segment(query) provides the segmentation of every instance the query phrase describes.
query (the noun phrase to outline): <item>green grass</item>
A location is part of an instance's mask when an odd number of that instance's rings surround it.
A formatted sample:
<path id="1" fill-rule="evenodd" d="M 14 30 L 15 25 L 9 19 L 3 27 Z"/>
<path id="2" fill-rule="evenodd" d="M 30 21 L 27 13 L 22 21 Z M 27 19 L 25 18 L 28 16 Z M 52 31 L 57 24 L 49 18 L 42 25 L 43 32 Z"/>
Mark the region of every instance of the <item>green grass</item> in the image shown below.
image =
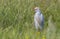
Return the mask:
<path id="1" fill-rule="evenodd" d="M 34 21 L 33 20 L 34 20 L 34 15 L 35 13 L 34 13 L 34 8 L 35 6 L 39 6 L 43 14 L 45 19 L 45 25 L 44 26 L 45 26 L 45 30 L 48 27 L 48 17 L 51 15 L 53 16 L 53 19 L 52 19 L 56 25 L 56 33 L 55 34 L 56 34 L 56 38 L 55 39 L 60 39 L 60 29 L 59 28 L 60 28 L 60 24 L 59 23 L 60 23 L 60 1 L 59 0 L 51 0 L 49 1 L 49 0 L 42 0 L 41 2 L 40 0 L 0 0 L 0 39 L 40 39 L 41 37 L 42 39 L 46 39 L 46 36 L 45 36 L 47 33 L 45 33 L 45 35 L 43 34 L 43 36 L 42 37 L 40 36 L 40 33 L 39 32 L 36 32 L 35 27 L 34 27 Z M 46 31 L 47 31 L 47 30 Z M 44 32 L 43 32 L 44 33 Z M 53 36 L 54 36 L 54 35 Z"/>

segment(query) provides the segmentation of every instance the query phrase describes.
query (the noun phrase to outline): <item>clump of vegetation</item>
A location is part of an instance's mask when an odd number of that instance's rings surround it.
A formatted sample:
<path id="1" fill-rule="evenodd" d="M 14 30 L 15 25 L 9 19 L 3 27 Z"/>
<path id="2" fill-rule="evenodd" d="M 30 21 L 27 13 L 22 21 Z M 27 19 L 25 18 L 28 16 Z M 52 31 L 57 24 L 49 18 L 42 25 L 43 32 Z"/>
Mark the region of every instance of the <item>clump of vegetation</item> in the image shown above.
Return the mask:
<path id="1" fill-rule="evenodd" d="M 60 15 L 59 17 L 60 13 L 60 1 L 58 0 L 0 0 L 0 39 L 38 39 L 43 38 L 41 39 L 46 39 L 45 35 L 48 34 L 43 32 L 42 34 L 43 34 L 41 38 L 41 34 L 38 32 L 36 33 L 33 21 L 34 15 L 35 14 L 33 9 L 35 6 L 39 6 L 41 10 L 44 15 L 45 21 L 45 30 L 47 28 L 48 24 L 48 18 L 51 14 L 53 17 L 53 19 L 52 19 L 56 25 L 57 30 L 56 33 L 56 39 L 60 39 L 59 36 L 60 38 L 60 32 L 59 34 L 60 30 L 59 32 L 60 24 L 59 25 L 60 21 Z"/>

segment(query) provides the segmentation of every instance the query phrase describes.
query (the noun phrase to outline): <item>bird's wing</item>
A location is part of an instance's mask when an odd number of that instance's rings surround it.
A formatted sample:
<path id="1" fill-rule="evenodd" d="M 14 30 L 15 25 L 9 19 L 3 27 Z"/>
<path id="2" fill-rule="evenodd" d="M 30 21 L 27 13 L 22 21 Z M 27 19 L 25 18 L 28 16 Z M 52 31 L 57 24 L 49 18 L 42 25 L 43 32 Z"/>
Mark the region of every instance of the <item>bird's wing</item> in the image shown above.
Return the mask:
<path id="1" fill-rule="evenodd" d="M 44 20 L 44 16 L 41 14 L 40 18 L 43 23 Z"/>
<path id="2" fill-rule="evenodd" d="M 36 17 L 36 21 L 40 24 L 42 24 L 40 23 L 44 21 L 44 18 L 42 14 L 41 15 L 37 15 Z"/>

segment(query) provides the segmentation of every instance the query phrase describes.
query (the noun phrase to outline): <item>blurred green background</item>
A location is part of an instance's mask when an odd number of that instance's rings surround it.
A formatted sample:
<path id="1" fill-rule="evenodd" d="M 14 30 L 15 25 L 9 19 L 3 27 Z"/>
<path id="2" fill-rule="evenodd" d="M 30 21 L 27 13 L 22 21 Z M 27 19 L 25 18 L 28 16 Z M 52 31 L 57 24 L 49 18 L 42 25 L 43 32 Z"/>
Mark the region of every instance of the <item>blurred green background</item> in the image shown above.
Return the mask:
<path id="1" fill-rule="evenodd" d="M 0 39 L 39 39 L 40 38 L 39 35 L 35 35 L 35 31 L 34 22 L 34 16 L 35 12 L 34 14 L 34 8 L 35 6 L 39 6 L 40 8 L 42 13 L 43 13 L 45 20 L 45 26 L 44 24 L 45 28 L 47 28 L 48 24 L 47 20 L 48 22 L 48 18 L 51 14 L 53 17 L 52 19 L 53 21 L 56 25 L 57 30 L 56 33 L 56 39 L 60 39 L 60 23 L 59 25 L 60 21 L 60 0 L 0 0 Z"/>

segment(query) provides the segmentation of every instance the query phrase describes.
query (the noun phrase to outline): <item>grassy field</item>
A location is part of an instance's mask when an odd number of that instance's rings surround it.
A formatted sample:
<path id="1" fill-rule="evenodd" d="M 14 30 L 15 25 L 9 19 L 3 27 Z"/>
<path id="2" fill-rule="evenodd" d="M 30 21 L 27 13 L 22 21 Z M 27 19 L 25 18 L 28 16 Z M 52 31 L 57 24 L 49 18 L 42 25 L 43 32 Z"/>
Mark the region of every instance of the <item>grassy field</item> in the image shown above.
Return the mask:
<path id="1" fill-rule="evenodd" d="M 60 24 L 59 23 L 60 23 L 60 0 L 0 0 L 0 39 L 60 39 Z M 40 32 L 36 32 L 35 27 L 34 27 L 34 21 L 33 20 L 34 20 L 34 14 L 36 14 L 34 13 L 34 8 L 35 6 L 39 6 L 44 16 L 45 19 L 45 25 L 44 26 L 45 26 L 45 28 L 44 30 L 40 35 Z M 48 19 L 50 15 L 52 15 L 52 20 L 53 20 L 53 22 L 55 23 L 55 27 L 57 27 L 55 29 L 50 32 L 50 31 L 48 31 L 48 27 L 50 30 L 51 28 L 49 28 L 49 26 L 48 26 Z M 52 34 L 52 32 L 56 34 Z M 52 35 L 50 35 L 51 33 Z M 53 28 L 52 28 L 53 29 Z M 56 30 L 55 30 L 56 29 Z M 47 31 L 48 31 L 48 32 Z M 55 31 L 55 32 L 54 31 Z M 49 36 L 49 37 L 48 37 Z"/>

